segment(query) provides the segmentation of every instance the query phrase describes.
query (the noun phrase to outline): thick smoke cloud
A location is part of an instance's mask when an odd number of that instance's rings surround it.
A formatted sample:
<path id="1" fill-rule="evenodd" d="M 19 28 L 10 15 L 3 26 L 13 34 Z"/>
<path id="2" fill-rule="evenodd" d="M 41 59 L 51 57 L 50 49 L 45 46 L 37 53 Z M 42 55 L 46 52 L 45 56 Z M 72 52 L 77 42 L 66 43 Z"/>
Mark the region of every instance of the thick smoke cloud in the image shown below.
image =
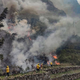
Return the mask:
<path id="1" fill-rule="evenodd" d="M 17 33 L 17 34 L 12 44 L 12 52 L 11 50 L 10 54 L 13 58 L 12 59 L 12 64 L 16 64 L 18 66 L 22 66 L 23 70 L 24 69 L 28 66 L 30 66 L 33 64 L 29 61 L 25 62 L 25 60 L 30 58 L 32 56 L 43 55 L 43 53 L 48 57 L 51 62 L 53 59 L 51 55 L 50 54 L 51 52 L 55 52 L 57 48 L 61 46 L 71 35 L 75 34 L 80 36 L 79 28 L 80 22 L 79 24 L 80 20 L 80 19 L 76 17 L 73 18 L 69 16 L 64 17 L 58 16 L 58 17 L 54 15 L 53 14 L 53 13 L 47 10 L 47 4 L 44 3 L 40 0 L 11 0 L 8 2 L 5 0 L 3 0 L 5 7 L 6 5 L 9 9 L 9 15 L 12 14 L 16 16 L 14 20 L 16 20 L 14 24 L 14 28 L 13 26 L 10 30 L 7 22 L 8 21 L 8 17 L 7 19 L 3 21 L 3 23 L 5 27 L 3 28 L 2 29 L 7 31 L 12 34 L 13 33 Z M 31 41 L 30 36 L 33 36 L 36 32 L 36 30 L 31 28 L 31 23 L 30 25 L 26 19 L 20 20 L 22 19 L 18 19 L 19 14 L 20 10 L 24 10 L 24 13 L 26 13 L 26 10 L 31 13 L 34 14 L 38 15 L 40 21 L 46 24 L 47 25 L 47 29 L 45 31 L 43 36 L 37 36 L 37 38 L 36 39 L 32 39 Z M 68 6 L 67 4 L 65 5 L 63 0 L 51 0 L 54 4 L 55 6 L 61 10 L 64 10 L 67 14 L 70 13 L 70 14 L 74 12 L 72 10 L 71 12 L 71 7 L 70 3 Z M 49 18 L 54 19 L 54 20 L 56 19 L 58 20 L 55 24 L 54 22 L 52 23 L 49 22 Z M 11 7 L 13 7 L 13 9 L 11 12 Z M 27 65 L 25 64 L 27 63 Z"/>
<path id="2" fill-rule="evenodd" d="M 79 3 L 80 5 L 80 0 L 58 0 L 54 1 L 56 0 L 51 0 L 53 3 L 57 8 L 65 11 L 67 15 L 72 16 L 78 16 L 79 15 L 80 17 L 79 13 L 80 13 L 79 11 L 80 7 Z"/>
<path id="3" fill-rule="evenodd" d="M 80 0 L 77 0 L 79 4 L 80 4 Z"/>
<path id="4" fill-rule="evenodd" d="M 57 0 L 55 1 L 55 0 L 51 0 L 53 3 L 58 9 L 63 10 L 67 13 L 67 15 L 69 14 L 69 15 L 72 15 L 73 11 L 72 11 L 72 6 L 71 3 L 70 4 L 69 3 L 66 3 L 66 0 Z M 67 1 L 68 1 L 68 0 Z"/>
<path id="5" fill-rule="evenodd" d="M 9 8 L 14 4 L 15 5 L 17 10 L 19 10 L 23 8 L 24 9 L 32 9 L 36 11 L 36 12 L 40 14 L 40 13 L 44 13 L 47 12 L 47 5 L 40 0 L 23 0 L 25 1 L 21 0 L 8 0 L 10 1 L 3 0 L 4 3 L 7 3 L 3 5 L 5 5 Z"/>
<path id="6" fill-rule="evenodd" d="M 30 24 L 27 24 L 27 20 L 23 19 L 24 20 L 19 21 L 19 23 L 13 27 L 12 28 L 10 31 L 8 24 L 7 26 L 7 20 L 4 20 L 3 23 L 5 27 L 4 29 L 3 27 L 3 30 L 7 30 L 10 34 L 15 33 L 17 33 L 17 37 L 16 35 L 15 39 L 12 44 L 12 51 L 10 51 L 9 55 L 13 57 L 12 60 L 12 64 L 16 64 L 18 66 L 22 66 L 22 67 L 24 70 L 27 66 L 25 62 L 25 61 L 28 57 L 30 55 L 28 54 L 29 55 L 25 54 L 26 50 L 27 52 L 30 45 L 30 42 L 28 37 L 26 36 L 28 36 L 30 31 L 31 31 Z M 4 57 L 5 56 L 7 55 L 4 55 Z M 6 53 L 2 53 L 4 54 Z M 34 33 L 33 32 L 33 34 L 34 34 Z M 4 47 L 4 46 L 3 45 L 3 47 Z M 6 49 L 5 50 L 6 52 Z M 1 50 L 1 52 L 2 52 L 2 51 Z M 7 56 L 7 57 L 8 57 L 9 56 Z M 29 64 L 30 66 L 30 63 Z"/>

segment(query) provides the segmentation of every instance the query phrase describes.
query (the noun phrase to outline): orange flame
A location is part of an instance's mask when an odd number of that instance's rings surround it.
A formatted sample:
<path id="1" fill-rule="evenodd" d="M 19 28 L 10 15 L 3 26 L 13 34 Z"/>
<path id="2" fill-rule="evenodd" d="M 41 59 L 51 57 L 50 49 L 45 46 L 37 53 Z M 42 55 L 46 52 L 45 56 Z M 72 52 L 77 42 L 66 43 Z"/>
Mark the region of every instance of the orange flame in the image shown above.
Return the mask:
<path id="1" fill-rule="evenodd" d="M 55 59 L 57 59 L 57 55 L 56 55 L 52 57 Z"/>
<path id="2" fill-rule="evenodd" d="M 56 65 L 60 65 L 60 63 L 56 61 L 55 62 Z"/>

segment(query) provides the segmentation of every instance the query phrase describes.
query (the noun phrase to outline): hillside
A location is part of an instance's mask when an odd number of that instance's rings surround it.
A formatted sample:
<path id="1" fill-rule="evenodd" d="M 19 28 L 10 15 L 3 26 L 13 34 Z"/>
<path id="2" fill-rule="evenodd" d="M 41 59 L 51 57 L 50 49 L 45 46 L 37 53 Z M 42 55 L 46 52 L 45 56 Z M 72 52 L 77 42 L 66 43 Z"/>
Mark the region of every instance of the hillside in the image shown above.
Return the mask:
<path id="1" fill-rule="evenodd" d="M 25 79 L 32 80 L 66 80 L 64 79 L 69 80 L 78 80 L 76 79 L 80 78 L 80 66 L 73 66 L 69 64 L 67 64 L 68 66 L 60 64 L 62 65 L 58 66 L 54 65 L 53 67 L 46 66 L 45 68 L 43 65 L 43 69 L 39 71 L 34 71 L 36 70 L 24 73 L 19 73 L 15 75 L 16 74 L 10 74 L 10 76 L 9 77 L 5 77 L 5 74 L 4 76 L 0 76 L 0 80 L 27 80 Z"/>
<path id="2" fill-rule="evenodd" d="M 69 38 L 68 39 L 60 48 L 58 48 L 56 52 L 59 58 L 58 58 L 60 62 L 65 62 L 63 63 L 68 62 L 73 64 L 77 64 L 80 65 L 80 37 L 76 35 L 73 35 Z"/>
<path id="3" fill-rule="evenodd" d="M 55 14 L 53 15 L 62 16 L 66 16 L 66 13 L 64 11 L 60 10 L 54 6 L 54 4 L 49 0 L 40 0 L 47 4 L 47 9 L 52 12 Z"/>

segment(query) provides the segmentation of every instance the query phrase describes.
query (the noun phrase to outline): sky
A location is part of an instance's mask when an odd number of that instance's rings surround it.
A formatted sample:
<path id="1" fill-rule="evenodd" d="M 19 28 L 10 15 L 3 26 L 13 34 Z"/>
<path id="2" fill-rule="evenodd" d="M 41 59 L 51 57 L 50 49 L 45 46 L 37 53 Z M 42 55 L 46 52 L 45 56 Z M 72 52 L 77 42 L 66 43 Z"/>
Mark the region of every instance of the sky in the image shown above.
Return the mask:
<path id="1" fill-rule="evenodd" d="M 80 14 L 80 0 L 66 0 L 64 1 L 68 3 L 66 4 L 71 4 L 72 5 L 72 9 L 75 13 Z"/>
<path id="2" fill-rule="evenodd" d="M 80 4 L 80 0 L 77 0 L 79 4 Z"/>

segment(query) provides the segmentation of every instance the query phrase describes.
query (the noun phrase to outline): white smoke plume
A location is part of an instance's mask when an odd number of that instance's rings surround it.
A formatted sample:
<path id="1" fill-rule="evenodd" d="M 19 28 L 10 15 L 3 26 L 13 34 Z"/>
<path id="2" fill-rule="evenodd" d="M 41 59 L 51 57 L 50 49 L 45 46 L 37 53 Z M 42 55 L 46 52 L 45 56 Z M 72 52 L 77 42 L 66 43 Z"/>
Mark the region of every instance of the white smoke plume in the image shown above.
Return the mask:
<path id="1" fill-rule="evenodd" d="M 74 15 L 73 6 L 70 2 L 69 0 L 65 1 L 67 0 L 58 0 L 54 1 L 56 0 L 51 0 L 55 6 L 56 7 L 61 10 L 65 11 L 66 14 L 70 16 L 73 16 Z M 67 2 L 67 3 L 66 4 L 66 2 Z"/>
<path id="2" fill-rule="evenodd" d="M 80 22 L 79 24 L 80 19 L 78 18 L 74 18 L 73 20 L 73 18 L 69 16 L 63 17 L 58 17 L 53 15 L 51 11 L 50 13 L 47 9 L 47 5 L 40 0 L 9 0 L 9 2 L 5 0 L 4 1 L 5 6 L 6 6 L 10 9 L 12 5 L 15 5 L 15 9 L 13 10 L 14 14 L 17 10 L 17 12 L 22 9 L 27 10 L 31 9 L 30 10 L 31 13 L 31 10 L 34 10 L 34 13 L 36 10 L 36 12 L 39 16 L 40 21 L 46 24 L 47 26 L 47 28 L 45 32 L 43 33 L 46 33 L 42 36 L 38 36 L 35 41 L 35 39 L 32 39 L 31 41 L 30 36 L 33 36 L 34 33 L 36 33 L 36 31 L 31 29 L 31 25 L 27 23 L 28 21 L 26 19 L 20 20 L 16 18 L 16 25 L 15 23 L 13 28 L 12 26 L 9 30 L 9 26 L 7 24 L 7 19 L 3 21 L 4 27 L 1 29 L 3 29 L 11 33 L 11 34 L 13 33 L 17 33 L 17 34 L 12 44 L 12 50 L 10 54 L 12 57 L 13 55 L 12 64 L 16 64 L 18 66 L 22 66 L 23 69 L 26 69 L 26 67 L 31 65 L 33 63 L 27 62 L 24 61 L 27 59 L 29 59 L 29 57 L 39 55 L 44 55 L 41 53 L 43 53 L 51 60 L 49 61 L 53 60 L 50 54 L 52 52 L 56 51 L 57 48 L 61 46 L 64 42 L 65 41 L 74 33 L 80 36 L 79 30 L 79 26 Z M 58 19 L 59 21 L 55 23 L 50 23 L 48 18 Z M 53 0 L 52 0 L 54 4 L 55 5 L 57 1 Z M 60 0 L 58 0 L 58 4 L 59 3 L 61 4 Z M 62 9 L 62 5 L 61 8 L 59 9 Z M 60 5 L 56 6 L 59 7 L 59 6 Z M 68 8 L 67 6 L 66 8 Z M 65 10 L 64 8 L 63 10 Z"/>
<path id="3" fill-rule="evenodd" d="M 79 4 L 80 4 L 80 0 L 77 0 Z"/>
<path id="4" fill-rule="evenodd" d="M 51 52 L 56 51 L 57 48 L 60 47 L 61 43 L 62 45 L 62 42 L 67 40 L 69 36 L 70 37 L 75 32 L 76 35 L 79 27 L 79 23 L 77 23 L 77 31 L 76 31 L 74 26 L 73 23 L 73 19 L 69 17 L 65 17 L 63 18 L 58 22 L 53 25 L 47 24 L 49 25 L 46 31 L 45 30 L 45 35 L 48 35 L 46 36 L 38 36 L 36 40 L 32 40 L 30 41 L 27 36 L 28 35 L 28 31 L 32 30 L 31 29 L 29 23 L 28 25 L 26 20 L 24 20 L 20 21 L 17 26 L 15 26 L 13 30 L 9 32 L 13 32 L 18 34 L 17 35 L 15 38 L 15 41 L 14 39 L 12 46 L 13 44 L 12 53 L 11 51 L 10 55 L 13 56 L 12 62 L 14 65 L 14 63 L 18 66 L 22 66 L 22 67 L 24 70 L 27 66 L 25 60 L 29 58 L 29 56 L 44 55 L 41 53 L 45 53 L 46 56 L 50 58 L 51 61 L 52 59 L 50 53 Z M 23 41 L 19 42 L 18 39 L 19 38 L 23 38 L 23 40 L 26 35 L 26 39 Z M 31 50 L 28 50 L 28 46 L 30 46 L 30 49 Z M 50 31 L 50 34 L 47 33 L 47 31 Z M 31 43 L 32 44 L 31 46 L 29 44 Z M 32 32 L 31 34 L 33 34 Z"/>
<path id="5" fill-rule="evenodd" d="M 23 0 L 25 1 L 21 0 L 7 0 L 9 1 L 3 0 L 4 4 L 4 6 L 7 5 L 5 6 L 9 8 L 13 5 L 15 5 L 17 10 L 20 10 L 21 8 L 26 9 L 32 9 L 36 11 L 36 12 L 40 14 L 40 13 L 44 13 L 47 12 L 47 5 L 40 0 Z"/>

